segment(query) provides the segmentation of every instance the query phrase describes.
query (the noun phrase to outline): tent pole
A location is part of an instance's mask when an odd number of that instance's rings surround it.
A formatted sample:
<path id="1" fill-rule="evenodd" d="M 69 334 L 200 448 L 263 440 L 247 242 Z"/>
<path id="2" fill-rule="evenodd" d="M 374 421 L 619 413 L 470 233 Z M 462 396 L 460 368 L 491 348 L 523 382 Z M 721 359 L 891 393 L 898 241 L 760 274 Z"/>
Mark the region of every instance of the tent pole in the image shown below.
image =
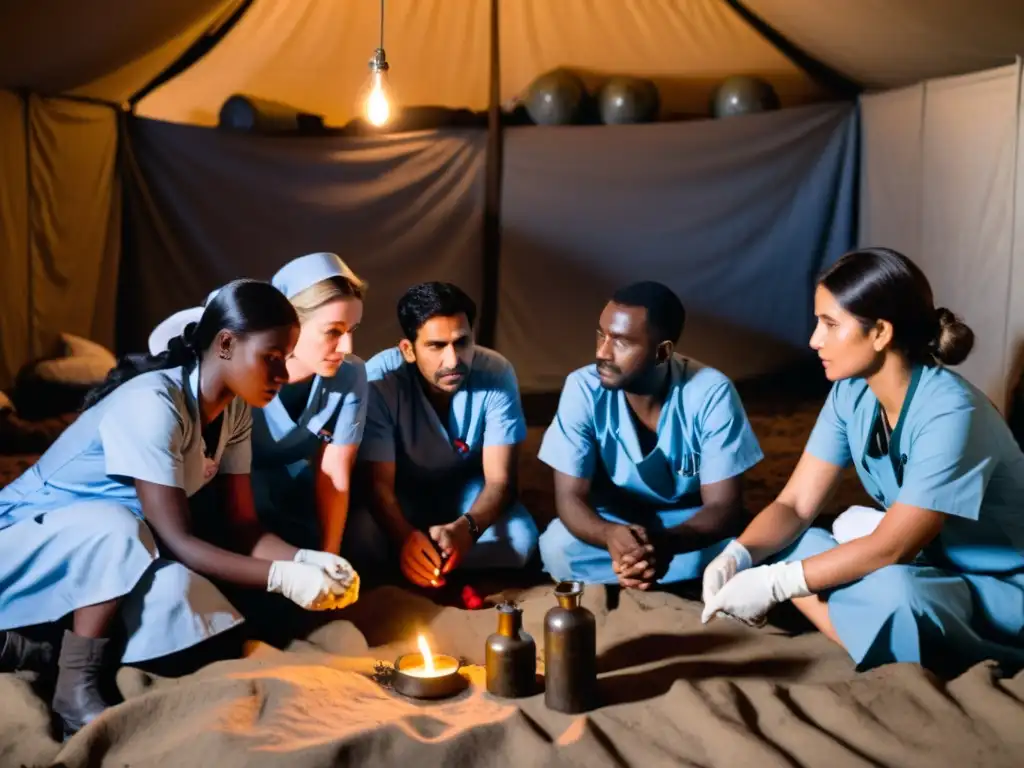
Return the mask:
<path id="1" fill-rule="evenodd" d="M 490 73 L 485 178 L 484 222 L 482 263 L 483 269 L 482 307 L 478 335 L 481 345 L 493 347 L 496 341 L 500 252 L 500 206 L 503 144 L 500 96 L 499 0 L 490 0 Z"/>
<path id="2" fill-rule="evenodd" d="M 25 142 L 26 204 L 25 234 L 26 238 L 26 299 L 27 315 L 26 320 L 27 342 L 26 350 L 27 358 L 23 363 L 35 358 L 36 354 L 34 350 L 34 326 L 35 320 L 33 267 L 32 250 L 32 217 L 33 195 L 32 162 L 33 141 L 31 130 L 31 93 L 27 90 L 20 90 L 19 94 L 22 100 Z M 17 374 L 17 371 L 12 371 L 12 376 Z"/>

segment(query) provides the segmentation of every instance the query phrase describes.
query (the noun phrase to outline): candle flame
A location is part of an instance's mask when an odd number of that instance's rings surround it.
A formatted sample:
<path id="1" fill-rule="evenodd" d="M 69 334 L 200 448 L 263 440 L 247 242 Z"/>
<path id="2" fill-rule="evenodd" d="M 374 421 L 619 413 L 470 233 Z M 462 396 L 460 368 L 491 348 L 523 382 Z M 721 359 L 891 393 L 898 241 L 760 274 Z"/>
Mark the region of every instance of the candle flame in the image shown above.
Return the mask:
<path id="1" fill-rule="evenodd" d="M 425 671 L 428 676 L 434 676 L 436 672 L 433 659 L 430 648 L 424 635 L 420 634 L 417 641 L 420 652 L 422 656 Z"/>

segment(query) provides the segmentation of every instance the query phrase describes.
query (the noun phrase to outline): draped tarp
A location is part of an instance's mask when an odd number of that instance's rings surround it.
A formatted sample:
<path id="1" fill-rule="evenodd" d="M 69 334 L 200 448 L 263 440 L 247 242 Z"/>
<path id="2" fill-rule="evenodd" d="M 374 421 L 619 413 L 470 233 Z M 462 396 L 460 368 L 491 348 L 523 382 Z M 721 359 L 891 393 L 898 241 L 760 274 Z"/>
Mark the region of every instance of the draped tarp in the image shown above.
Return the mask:
<path id="1" fill-rule="evenodd" d="M 113 343 L 117 271 L 120 253 L 121 197 L 116 165 L 118 140 L 116 113 L 108 107 L 34 96 L 30 98 L 30 204 L 34 356 L 48 354 L 58 333 L 65 332 L 81 335 L 109 346 Z"/>
<path id="2" fill-rule="evenodd" d="M 1024 268 L 1014 268 L 1014 233 L 1016 212 L 1015 191 L 1020 185 L 1018 170 L 1021 68 L 1018 64 L 969 75 L 928 81 L 917 88 L 863 98 L 864 172 L 861 206 L 866 212 L 860 237 L 862 244 L 887 245 L 901 249 L 924 269 L 935 291 L 936 302 L 960 314 L 976 334 L 974 351 L 958 370 L 1004 409 L 1024 331 L 1019 305 L 1024 296 L 1018 287 Z"/>
<path id="3" fill-rule="evenodd" d="M 454 281 L 478 301 L 482 294 L 482 252 L 485 131 L 422 132 L 383 138 L 266 138 L 140 119 L 131 121 L 129 132 L 131 151 L 125 162 L 128 226 L 119 303 L 121 349 L 144 350 L 147 336 L 156 323 L 177 310 L 198 304 L 211 289 L 239 276 L 267 279 L 289 259 L 313 251 L 336 251 L 370 286 L 356 352 L 367 356 L 400 339 L 395 302 L 410 285 L 425 280 Z"/>
<path id="4" fill-rule="evenodd" d="M 18 369 L 29 355 L 29 298 L 28 203 L 26 121 L 26 107 L 24 99 L 18 94 L 0 90 L 0 182 L 4 186 L 0 197 L 0 390 L 10 385 Z"/>
<path id="5" fill-rule="evenodd" d="M 815 274 L 854 243 L 857 119 L 851 105 L 811 106 L 734 120 L 593 128 L 525 128 L 508 130 L 505 141 L 497 347 L 516 363 L 521 385 L 527 390 L 557 390 L 568 371 L 592 360 L 598 313 L 615 287 L 640 279 L 661 280 L 678 292 L 691 315 L 680 348 L 735 377 L 771 370 L 805 348 L 813 325 L 812 294 Z"/>
<path id="6" fill-rule="evenodd" d="M 924 97 L 924 84 L 863 96 L 861 100 L 861 126 L 862 144 L 860 190 L 860 238 L 863 245 L 884 245 L 915 257 L 921 251 L 921 198 Z"/>
<path id="7" fill-rule="evenodd" d="M 106 106 L 29 96 L 26 100 L 8 92 L 0 92 L 0 174 L 5 188 L 0 200 L 0 387 L 8 384 L 25 361 L 54 353 L 58 333 L 67 332 L 110 344 L 113 340 L 115 288 L 120 245 L 120 195 L 116 172 L 117 136 L 116 113 Z"/>
<path id="8" fill-rule="evenodd" d="M 960 370 L 1001 406 L 1006 398 L 1005 338 L 1008 315 L 1014 209 L 1013 205 L 1020 71 L 1017 65 L 972 75 L 929 82 L 926 86 L 923 145 L 921 265 L 929 276 L 938 302 L 963 315 L 976 334 L 975 349 Z"/>

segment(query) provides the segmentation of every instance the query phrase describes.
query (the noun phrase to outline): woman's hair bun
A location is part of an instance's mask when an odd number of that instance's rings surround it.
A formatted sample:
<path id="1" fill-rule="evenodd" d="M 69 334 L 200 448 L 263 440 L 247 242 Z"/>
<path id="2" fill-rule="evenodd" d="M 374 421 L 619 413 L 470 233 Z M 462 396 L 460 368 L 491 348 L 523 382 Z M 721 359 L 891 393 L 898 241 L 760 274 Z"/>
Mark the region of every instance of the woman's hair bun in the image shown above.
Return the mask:
<path id="1" fill-rule="evenodd" d="M 964 361 L 971 352 L 974 342 L 974 334 L 971 328 L 964 323 L 951 311 L 943 306 L 936 310 L 938 328 L 934 346 L 934 355 L 938 361 L 946 365 L 956 365 Z"/>

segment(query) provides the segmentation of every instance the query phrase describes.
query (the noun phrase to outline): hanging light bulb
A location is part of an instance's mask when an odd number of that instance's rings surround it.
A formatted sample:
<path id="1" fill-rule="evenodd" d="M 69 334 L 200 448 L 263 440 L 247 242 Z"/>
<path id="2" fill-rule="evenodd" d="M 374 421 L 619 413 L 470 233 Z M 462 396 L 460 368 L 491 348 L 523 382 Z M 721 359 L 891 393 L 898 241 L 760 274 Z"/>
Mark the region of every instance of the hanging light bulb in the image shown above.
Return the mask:
<path id="1" fill-rule="evenodd" d="M 374 126 L 379 127 L 385 125 L 392 117 L 394 101 L 391 87 L 388 81 L 388 65 L 383 48 L 378 48 L 370 62 L 370 74 L 360 93 L 360 110 L 368 122 Z"/>
<path id="2" fill-rule="evenodd" d="M 380 1 L 380 32 L 379 45 L 369 63 L 370 74 L 360 91 L 358 109 L 370 124 L 376 127 L 381 127 L 394 117 L 396 105 L 393 92 L 388 79 L 389 67 L 383 45 L 384 19 L 384 0 Z"/>

